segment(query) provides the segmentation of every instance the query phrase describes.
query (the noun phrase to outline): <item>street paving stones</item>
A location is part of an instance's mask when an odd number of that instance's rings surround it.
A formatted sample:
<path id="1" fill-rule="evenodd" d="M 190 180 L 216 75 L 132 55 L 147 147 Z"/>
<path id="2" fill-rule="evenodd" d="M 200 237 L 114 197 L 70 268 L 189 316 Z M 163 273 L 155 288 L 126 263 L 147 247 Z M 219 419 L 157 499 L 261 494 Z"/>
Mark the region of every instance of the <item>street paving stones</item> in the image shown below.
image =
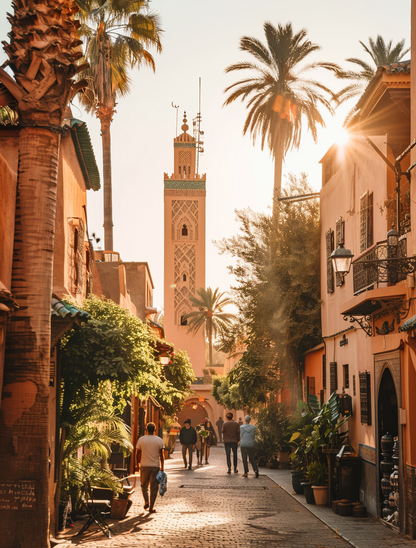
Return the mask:
<path id="1" fill-rule="evenodd" d="M 71 537 L 72 544 L 85 548 L 268 548 L 345 548 L 352 546 L 261 471 L 261 476 L 257 480 L 251 471 L 248 478 L 242 478 L 242 463 L 239 461 L 239 474 L 227 475 L 224 448 L 212 448 L 209 465 L 198 466 L 191 470 L 185 470 L 178 450 L 173 454 L 173 458 L 167 461 L 168 489 L 164 497 L 158 497 L 156 504 L 157 513 L 149 515 L 143 508 L 143 499 L 139 488 L 133 496 L 133 505 L 124 520 L 108 520 L 114 536 L 109 540 L 94 525 L 82 536 L 73 536 L 82 527 L 83 521 L 76 522 L 75 527 L 64 534 L 66 538 Z"/>

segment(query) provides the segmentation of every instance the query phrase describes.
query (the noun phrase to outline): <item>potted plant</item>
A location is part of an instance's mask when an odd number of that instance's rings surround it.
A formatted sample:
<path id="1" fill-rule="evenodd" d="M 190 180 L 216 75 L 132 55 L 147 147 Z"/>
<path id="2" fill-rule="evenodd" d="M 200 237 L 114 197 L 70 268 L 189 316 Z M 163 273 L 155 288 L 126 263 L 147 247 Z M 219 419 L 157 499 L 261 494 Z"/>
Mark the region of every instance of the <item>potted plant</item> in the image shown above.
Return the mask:
<path id="1" fill-rule="evenodd" d="M 306 476 L 308 480 L 312 487 L 313 492 L 316 505 L 319 506 L 327 506 L 328 502 L 328 467 L 326 464 L 319 461 L 315 461 L 310 463 L 307 469 Z"/>
<path id="2" fill-rule="evenodd" d="M 298 414 L 293 418 L 291 423 L 288 428 L 289 433 L 286 439 L 286 443 L 292 448 L 292 452 L 289 458 L 291 462 L 292 480 L 292 486 L 296 494 L 304 494 L 304 486 L 301 484 L 304 482 L 306 469 L 309 461 L 309 456 L 306 451 L 307 444 L 313 427 L 312 423 L 313 415 L 309 410 L 307 406 L 303 401 L 298 401 Z M 312 499 L 312 489 L 308 493 L 308 498 Z"/>
<path id="3" fill-rule="evenodd" d="M 269 468 L 278 468 L 280 464 L 278 456 L 280 451 L 287 448 L 287 444 L 285 440 L 287 429 L 289 423 L 287 407 L 283 404 L 270 403 L 266 408 L 260 410 L 256 415 L 257 424 L 256 425 L 256 443 L 255 458 L 259 465 L 267 466 Z"/>

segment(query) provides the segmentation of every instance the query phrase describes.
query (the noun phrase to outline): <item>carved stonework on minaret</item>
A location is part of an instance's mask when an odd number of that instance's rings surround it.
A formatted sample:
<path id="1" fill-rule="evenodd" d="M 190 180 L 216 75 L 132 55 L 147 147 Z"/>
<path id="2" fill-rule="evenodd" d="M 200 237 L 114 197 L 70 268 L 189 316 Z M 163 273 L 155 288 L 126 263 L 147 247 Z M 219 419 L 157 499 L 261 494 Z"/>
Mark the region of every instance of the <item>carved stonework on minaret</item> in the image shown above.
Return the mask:
<path id="1" fill-rule="evenodd" d="M 200 288 L 205 288 L 205 229 L 206 207 L 206 174 L 199 174 L 197 156 L 200 151 L 200 134 L 190 135 L 185 112 L 181 133 L 173 139 L 173 170 L 170 174 L 164 173 L 164 232 L 165 236 L 164 249 L 165 265 L 164 270 L 165 324 L 166 336 L 179 348 L 187 351 L 193 365 L 196 376 L 200 377 L 205 366 L 205 340 L 202 331 L 195 334 L 190 332 L 185 316 L 194 310 L 190 302 L 190 297 L 195 295 Z M 197 118 L 198 132 L 200 120 Z"/>
<path id="2" fill-rule="evenodd" d="M 172 240 L 188 240 L 186 241 L 198 240 L 198 202 L 195 200 L 172 200 Z"/>
<path id="3" fill-rule="evenodd" d="M 183 244 L 181 245 L 175 245 L 174 258 L 174 280 L 175 284 L 174 295 L 174 302 L 175 324 L 180 325 L 182 316 L 192 311 L 192 308 L 189 301 L 189 294 L 195 295 L 195 269 L 196 265 L 195 256 L 195 245 L 189 244 Z"/>

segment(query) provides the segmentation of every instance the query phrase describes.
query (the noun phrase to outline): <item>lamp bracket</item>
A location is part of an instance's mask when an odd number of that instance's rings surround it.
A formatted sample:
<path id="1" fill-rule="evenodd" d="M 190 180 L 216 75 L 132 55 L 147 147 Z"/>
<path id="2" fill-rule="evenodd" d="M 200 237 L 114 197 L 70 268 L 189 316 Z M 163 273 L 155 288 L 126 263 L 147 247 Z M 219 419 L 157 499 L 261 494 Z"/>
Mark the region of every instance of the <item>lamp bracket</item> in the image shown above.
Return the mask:
<path id="1" fill-rule="evenodd" d="M 372 335 L 372 327 L 371 320 L 372 320 L 371 316 L 367 315 L 363 316 L 345 315 L 343 319 L 345 320 L 343 321 L 349 321 L 350 323 L 354 323 L 354 322 L 358 323 L 360 327 L 367 335 L 371 337 Z"/>

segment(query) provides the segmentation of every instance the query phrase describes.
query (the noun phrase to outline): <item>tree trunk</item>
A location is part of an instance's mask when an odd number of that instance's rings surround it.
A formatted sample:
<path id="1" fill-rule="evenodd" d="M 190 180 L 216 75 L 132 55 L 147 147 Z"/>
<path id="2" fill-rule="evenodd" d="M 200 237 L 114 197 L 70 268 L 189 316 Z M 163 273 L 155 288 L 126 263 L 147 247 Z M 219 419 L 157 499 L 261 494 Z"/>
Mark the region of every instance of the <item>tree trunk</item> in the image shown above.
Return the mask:
<path id="1" fill-rule="evenodd" d="M 281 195 L 282 179 L 282 172 L 284 156 L 284 138 L 283 131 L 279 131 L 278 133 L 274 150 L 274 179 L 273 202 L 273 216 L 276 216 L 278 208 L 278 199 Z"/>
<path id="2" fill-rule="evenodd" d="M 111 132 L 110 134 L 111 123 L 114 113 L 114 108 L 110 107 L 106 108 L 100 106 L 96 113 L 99 118 L 101 123 L 102 148 L 103 152 L 103 177 L 104 199 L 104 242 L 105 250 L 113 251 L 113 227 L 112 204 L 112 180 L 111 157 Z"/>
<path id="3" fill-rule="evenodd" d="M 209 347 L 209 364 L 211 367 L 212 363 L 212 352 L 213 348 L 212 331 L 212 320 L 211 318 L 207 318 L 207 332 Z"/>
<path id="4" fill-rule="evenodd" d="M 56 199 L 60 138 L 58 134 L 48 129 L 32 127 L 20 129 L 18 184 L 16 206 L 15 244 L 13 257 L 12 290 L 20 308 L 12 317 L 6 340 L 6 352 L 2 409 L 0 413 L 0 481 L 10 482 L 17 491 L 19 482 L 28 481 L 27 491 L 33 491 L 33 501 L 23 500 L 13 506 L 19 509 L 1 510 L 1 524 L 0 547 L 45 548 L 49 546 L 49 422 L 50 326 Z"/>

